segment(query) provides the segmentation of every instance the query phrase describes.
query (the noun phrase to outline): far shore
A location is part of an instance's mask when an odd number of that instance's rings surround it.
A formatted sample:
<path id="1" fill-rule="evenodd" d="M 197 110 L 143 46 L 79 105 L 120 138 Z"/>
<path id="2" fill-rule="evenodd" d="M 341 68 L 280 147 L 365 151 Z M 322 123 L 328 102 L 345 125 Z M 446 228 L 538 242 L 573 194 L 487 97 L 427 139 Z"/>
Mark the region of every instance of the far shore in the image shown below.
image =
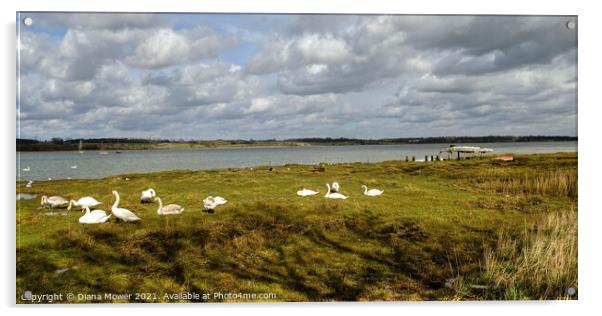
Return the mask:
<path id="1" fill-rule="evenodd" d="M 176 141 L 154 142 L 146 140 L 137 140 L 118 142 L 83 142 L 82 148 L 83 152 L 98 152 L 103 151 L 112 152 L 146 150 L 186 150 L 209 149 L 242 148 L 280 148 L 303 147 L 347 146 L 392 145 L 443 144 L 441 145 L 483 143 L 505 143 L 518 142 L 522 143 L 533 142 L 554 142 L 577 141 L 577 137 L 559 136 L 526 136 L 516 137 L 492 136 L 490 137 L 456 137 L 385 139 L 347 139 L 343 138 L 333 139 L 329 138 L 319 139 L 282 140 L 226 140 L 204 141 Z M 79 143 L 74 140 L 66 141 L 51 141 L 17 140 L 17 152 L 45 152 L 76 151 L 80 150 Z"/>
<path id="2" fill-rule="evenodd" d="M 109 175 L 97 178 L 56 178 L 50 181 L 42 180 L 38 182 L 85 181 L 89 180 L 94 181 L 105 180 L 113 178 L 121 178 L 125 179 L 143 176 L 148 177 L 156 176 L 165 173 L 192 174 L 200 172 L 221 172 L 244 171 L 271 171 L 295 168 L 299 168 L 316 172 L 323 172 L 326 167 L 357 166 L 375 166 L 392 163 L 395 164 L 399 163 L 409 165 L 432 165 L 430 164 L 444 165 L 450 162 L 464 162 L 471 163 L 475 161 L 491 161 L 496 156 L 510 155 L 517 159 L 532 159 L 538 157 L 562 157 L 567 156 L 573 158 L 578 156 L 578 152 L 571 152 L 560 151 L 551 153 L 522 153 L 518 154 L 512 153 L 506 153 L 488 154 L 481 156 L 471 156 L 463 157 L 460 161 L 454 158 L 450 158 L 438 161 L 426 161 L 422 159 L 417 159 L 414 161 L 405 161 L 401 159 L 394 159 L 381 161 L 367 162 L 356 161 L 329 163 L 324 162 L 312 164 L 304 163 L 291 163 L 268 165 L 257 165 L 245 167 L 222 167 L 206 169 L 186 169 L 188 168 L 137 172 L 133 171 Z M 28 179 L 16 179 L 16 185 L 28 183 Z M 26 190 L 19 193 L 26 193 L 30 191 Z M 502 164 L 509 164 L 506 162 L 499 162 Z"/>

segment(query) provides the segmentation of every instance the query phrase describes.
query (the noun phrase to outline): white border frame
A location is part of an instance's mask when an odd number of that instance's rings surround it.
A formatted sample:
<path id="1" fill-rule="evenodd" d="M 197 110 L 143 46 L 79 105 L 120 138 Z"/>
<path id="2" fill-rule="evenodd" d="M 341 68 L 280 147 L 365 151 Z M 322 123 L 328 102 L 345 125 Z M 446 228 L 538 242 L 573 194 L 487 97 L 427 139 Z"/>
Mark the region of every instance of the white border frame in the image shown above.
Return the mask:
<path id="1" fill-rule="evenodd" d="M 578 301 L 516 302 L 435 302 L 351 303 L 280 303 L 258 304 L 167 304 L 142 306 L 138 305 L 86 305 L 85 313 L 96 315 L 107 313 L 133 311 L 133 308 L 145 308 L 145 313 L 164 314 L 167 308 L 175 308 L 179 311 L 192 308 L 201 313 L 222 313 L 226 310 L 239 314 L 281 315 L 282 313 L 303 314 L 318 312 L 339 313 L 357 315 L 367 313 L 366 308 L 378 308 L 378 312 L 387 313 L 457 315 L 477 314 L 506 315 L 515 313 L 524 314 L 528 313 L 569 315 L 586 313 L 590 310 L 597 310 L 600 279 L 601 258 L 599 244 L 602 219 L 602 211 L 596 198 L 599 194 L 597 185 L 601 176 L 599 160 L 601 149 L 599 141 L 601 112 L 599 71 L 601 51 L 598 30 L 602 29 L 600 11 L 594 1 L 557 1 L 535 2 L 512 0 L 499 0 L 495 2 L 466 0 L 440 1 L 427 0 L 404 2 L 380 0 L 320 0 L 289 1 L 275 0 L 222 0 L 218 1 L 192 0 L 163 0 L 143 1 L 105 0 L 76 2 L 67 0 L 22 0 L 17 3 L 10 1 L 2 1 L 2 68 L 5 74 L 0 77 L 0 85 L 5 102 L 2 108 L 3 130 L 1 144 L 6 154 L 2 155 L 4 174 L 9 175 L 3 180 L 0 199 L 5 206 L 2 213 L 3 233 L 1 269 L 4 281 L 0 289 L 1 309 L 16 308 L 19 313 L 74 315 L 82 312 L 79 308 L 49 306 L 28 308 L 15 305 L 15 216 L 11 213 L 15 208 L 14 194 L 16 118 L 15 53 L 15 25 L 16 11 L 95 11 L 168 12 L 327 13 L 387 13 L 410 14 L 489 14 L 578 15 L 579 29 L 578 69 L 580 110 L 578 131 L 579 143 L 579 270 L 580 280 Z"/>

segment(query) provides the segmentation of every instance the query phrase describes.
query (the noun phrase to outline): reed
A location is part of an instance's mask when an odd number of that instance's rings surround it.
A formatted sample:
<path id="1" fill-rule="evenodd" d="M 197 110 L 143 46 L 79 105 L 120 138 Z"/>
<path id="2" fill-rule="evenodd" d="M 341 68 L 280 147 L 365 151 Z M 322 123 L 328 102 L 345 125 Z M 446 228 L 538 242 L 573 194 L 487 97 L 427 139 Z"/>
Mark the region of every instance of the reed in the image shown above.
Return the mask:
<path id="1" fill-rule="evenodd" d="M 568 299 L 567 288 L 577 289 L 577 211 L 571 210 L 567 212 L 558 212 L 550 213 L 532 227 L 515 237 L 507 233 L 501 233 L 494 248 L 489 248 L 485 251 L 484 270 L 484 276 L 492 285 L 495 298 L 516 299 Z"/>
<path id="2" fill-rule="evenodd" d="M 520 174 L 514 175 L 492 176 L 481 176 L 474 180 L 479 187 L 498 193 L 507 194 L 537 194 L 546 196 L 565 197 L 576 199 L 578 195 L 577 169 L 558 169 L 550 171 L 530 171 Z"/>

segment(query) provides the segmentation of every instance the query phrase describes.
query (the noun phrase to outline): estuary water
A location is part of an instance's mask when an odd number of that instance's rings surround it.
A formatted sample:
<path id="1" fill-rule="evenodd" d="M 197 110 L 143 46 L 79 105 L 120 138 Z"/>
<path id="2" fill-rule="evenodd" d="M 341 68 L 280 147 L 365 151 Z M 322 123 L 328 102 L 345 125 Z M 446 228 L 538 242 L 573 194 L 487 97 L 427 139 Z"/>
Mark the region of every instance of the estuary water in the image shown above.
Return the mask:
<path id="1" fill-rule="evenodd" d="M 290 147 L 261 147 L 193 149 L 179 150 L 144 150 L 113 152 L 103 155 L 96 151 L 88 151 L 82 154 L 76 151 L 66 152 L 17 152 L 17 180 L 39 180 L 72 178 L 79 179 L 101 178 L 118 174 L 151 172 L 180 169 L 194 170 L 224 168 L 236 168 L 269 165 L 275 166 L 294 163 L 302 164 L 352 162 L 377 162 L 389 160 L 403 160 L 407 156 L 415 156 L 417 160 L 423 160 L 426 155 L 437 155 L 450 144 L 403 144 L 399 145 L 362 145 L 340 146 Z M 473 143 L 460 144 L 464 146 L 479 146 L 495 149 L 493 154 L 514 153 L 536 153 L 577 152 L 577 141 L 567 142 Z"/>

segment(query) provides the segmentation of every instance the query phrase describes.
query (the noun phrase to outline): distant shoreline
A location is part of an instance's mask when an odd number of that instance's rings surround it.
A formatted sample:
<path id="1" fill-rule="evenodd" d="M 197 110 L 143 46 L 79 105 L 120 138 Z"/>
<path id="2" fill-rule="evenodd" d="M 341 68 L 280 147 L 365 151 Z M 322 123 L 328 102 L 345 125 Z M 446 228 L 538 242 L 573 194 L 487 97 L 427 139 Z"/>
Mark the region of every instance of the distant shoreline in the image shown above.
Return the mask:
<path id="1" fill-rule="evenodd" d="M 110 151 L 108 152 L 139 150 L 184 150 L 207 149 L 240 148 L 278 148 L 301 147 L 342 146 L 373 145 L 435 144 L 495 143 L 524 142 L 545 142 L 578 141 L 578 137 L 562 136 L 486 136 L 482 137 L 445 137 L 411 138 L 381 139 L 318 138 L 309 138 L 278 140 L 221 140 L 199 141 L 178 141 L 162 140 L 158 141 L 139 139 L 82 139 L 83 151 Z M 80 139 L 65 140 L 59 139 L 54 139 L 50 141 L 41 141 L 26 139 L 16 139 L 16 152 L 25 152 L 68 151 L 78 151 Z"/>
<path id="2" fill-rule="evenodd" d="M 459 162 L 454 158 L 451 158 L 436 162 L 419 159 L 413 161 L 405 161 L 402 159 L 392 159 L 380 161 L 368 162 L 355 161 L 327 163 L 290 163 L 270 165 L 264 164 L 259 164 L 251 166 L 227 167 L 219 167 L 204 169 L 193 169 L 181 168 L 147 171 L 134 171 L 117 173 L 99 177 L 77 178 L 70 179 L 64 178 L 53 178 L 53 182 L 62 181 L 84 181 L 95 180 L 102 181 L 113 178 L 138 178 L 142 176 L 155 176 L 168 173 L 192 174 L 200 172 L 229 172 L 233 170 L 240 171 L 271 171 L 274 169 L 282 171 L 286 168 L 316 168 L 314 171 L 319 172 L 319 166 L 336 167 L 342 166 L 359 165 L 363 166 L 368 165 L 378 165 L 394 163 L 415 164 L 437 164 L 449 162 Z M 560 152 L 538 153 L 526 153 L 510 154 L 514 157 L 520 159 L 528 157 L 567 157 L 578 156 L 577 152 L 558 151 Z M 460 161 L 490 161 L 495 155 L 481 156 L 464 158 Z M 15 182 L 17 185 L 27 183 L 28 179 L 21 179 L 17 178 Z M 26 190 L 18 191 L 16 193 L 31 193 L 34 191 Z M 46 178 L 35 181 L 42 182 L 46 182 Z"/>

